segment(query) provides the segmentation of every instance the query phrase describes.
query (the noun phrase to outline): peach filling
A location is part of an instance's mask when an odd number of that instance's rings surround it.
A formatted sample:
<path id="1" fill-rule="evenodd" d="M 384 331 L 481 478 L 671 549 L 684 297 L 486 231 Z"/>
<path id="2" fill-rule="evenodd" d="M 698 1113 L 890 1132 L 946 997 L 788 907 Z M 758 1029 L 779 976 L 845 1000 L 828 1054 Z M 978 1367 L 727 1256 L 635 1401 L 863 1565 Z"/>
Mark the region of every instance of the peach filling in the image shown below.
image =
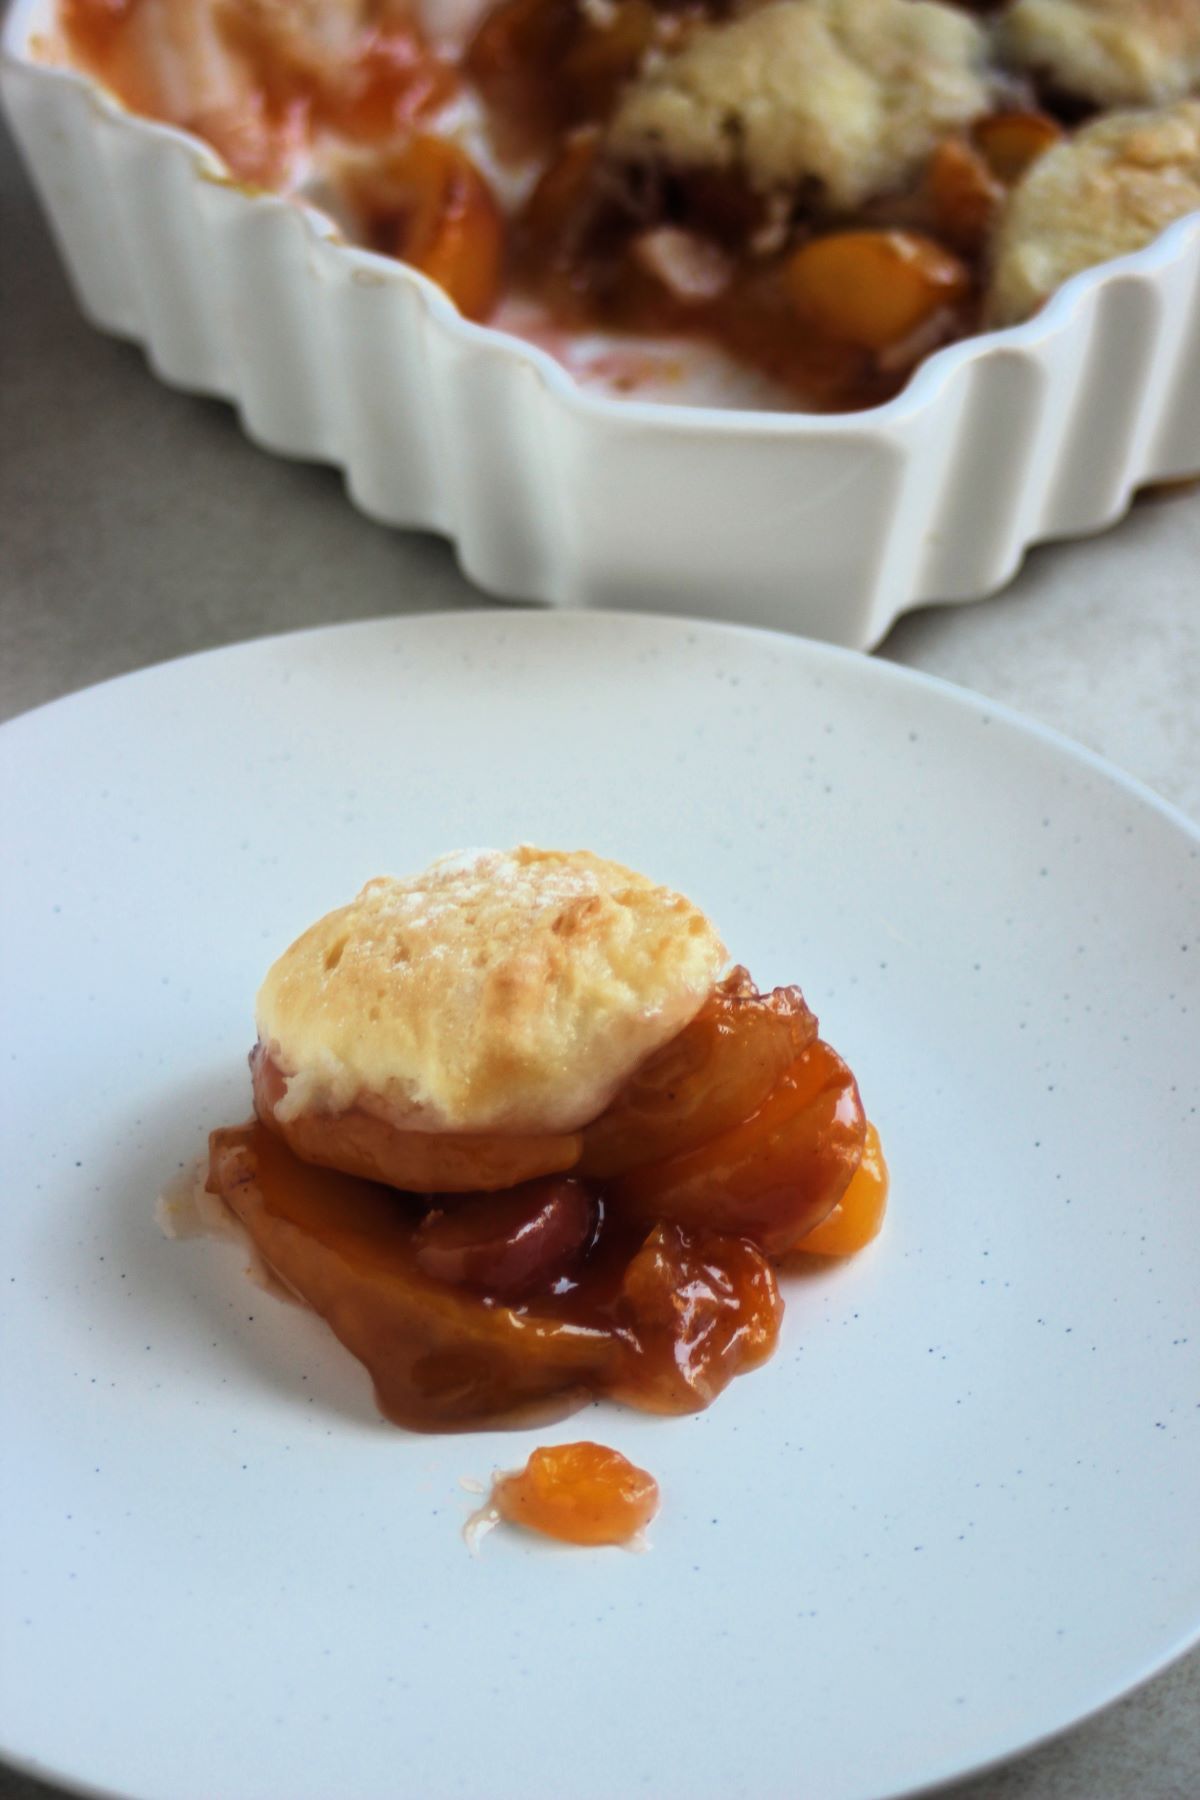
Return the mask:
<path id="1" fill-rule="evenodd" d="M 760 995 L 737 969 L 678 1038 L 644 1063 L 600 1117 L 580 1133 L 506 1138 L 409 1132 L 365 1108 L 279 1119 L 286 1078 L 261 1044 L 251 1056 L 257 1120 L 211 1135 L 209 1188 L 223 1197 L 274 1274 L 322 1317 L 372 1375 L 381 1411 L 403 1425 L 432 1430 L 567 1411 L 591 1394 L 608 1394 L 645 1410 L 676 1414 L 706 1407 L 734 1376 L 765 1361 L 776 1343 L 783 1307 L 770 1258 L 798 1249 L 826 1255 L 849 1254 L 878 1231 L 886 1195 L 886 1170 L 849 1068 L 817 1035 L 817 1022 L 795 987 Z"/>
<path id="2" fill-rule="evenodd" d="M 804 408 L 844 410 L 884 403 L 933 349 L 979 330 L 993 231 L 1011 185 L 1062 136 L 1078 110 L 1049 93 L 1062 118 L 1032 105 L 1003 105 L 936 143 L 916 176 L 898 176 L 854 213 L 832 212 L 815 180 L 764 196 L 738 169 L 688 168 L 654 154 L 630 165 L 605 150 L 605 128 L 628 84 L 648 62 L 731 12 L 728 0 L 507 0 L 484 6 L 470 39 L 457 55 L 423 37 L 415 11 L 397 2 L 331 9 L 323 31 L 319 9 L 210 0 L 60 0 L 59 14 L 70 56 L 133 110 L 186 128 L 222 154 L 235 181 L 287 192 L 313 156 L 361 241 L 424 272 L 470 320 L 488 320 L 507 295 L 537 305 L 554 333 L 601 331 L 709 341 L 791 391 Z M 445 110 L 462 97 L 486 119 L 484 167 L 456 140 Z M 506 206 L 504 173 L 525 163 L 538 177 L 523 201 Z M 1000 0 L 972 0 L 984 12 Z"/>
<path id="3" fill-rule="evenodd" d="M 304 29 L 289 30 L 288 9 L 191 4 L 164 8 L 153 0 L 61 0 L 61 25 L 75 59 L 97 76 L 129 109 L 191 130 L 214 146 L 239 182 L 269 188 L 285 186 L 295 156 L 322 131 L 331 131 L 355 145 L 392 144 L 449 101 L 460 86 L 456 69 L 424 42 L 411 20 L 368 16 L 343 55 L 322 53 L 319 42 L 305 42 Z"/>

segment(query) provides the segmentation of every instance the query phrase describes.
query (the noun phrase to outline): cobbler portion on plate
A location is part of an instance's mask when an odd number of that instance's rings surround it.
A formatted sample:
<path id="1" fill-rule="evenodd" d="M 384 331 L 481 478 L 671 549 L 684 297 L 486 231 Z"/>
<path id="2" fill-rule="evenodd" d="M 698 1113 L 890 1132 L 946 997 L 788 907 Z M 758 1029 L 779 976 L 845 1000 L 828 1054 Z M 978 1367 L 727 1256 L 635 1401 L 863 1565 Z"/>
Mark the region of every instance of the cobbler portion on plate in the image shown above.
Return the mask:
<path id="1" fill-rule="evenodd" d="M 1144 245 L 1200 201 L 1200 4 L 1186 0 L 750 0 L 330 0 L 61 0 L 62 41 L 53 52 L 88 70 L 130 109 L 193 131 L 218 152 L 237 181 L 307 199 L 332 215 L 349 239 L 414 266 L 437 283 L 464 314 L 541 343 L 583 378 L 635 394 L 709 368 L 713 392 L 680 396 L 829 411 L 886 401 L 932 350 L 971 333 L 1029 318 L 1070 274 Z"/>
<path id="2" fill-rule="evenodd" d="M 758 991 L 743 968 L 731 968 L 712 922 L 684 896 L 592 854 L 523 848 L 446 857 L 410 879 L 380 879 L 304 933 L 271 968 L 258 997 L 251 1122 L 214 1131 L 200 1189 L 164 1208 L 166 1228 L 231 1230 L 250 1246 L 262 1278 L 314 1309 L 371 1374 L 382 1413 L 408 1427 L 443 1430 L 562 1413 L 598 1394 L 662 1414 L 697 1411 L 774 1349 L 783 1310 L 777 1271 L 792 1256 L 847 1256 L 874 1238 L 883 1221 L 888 1175 L 850 1068 L 823 1039 L 798 987 Z"/>

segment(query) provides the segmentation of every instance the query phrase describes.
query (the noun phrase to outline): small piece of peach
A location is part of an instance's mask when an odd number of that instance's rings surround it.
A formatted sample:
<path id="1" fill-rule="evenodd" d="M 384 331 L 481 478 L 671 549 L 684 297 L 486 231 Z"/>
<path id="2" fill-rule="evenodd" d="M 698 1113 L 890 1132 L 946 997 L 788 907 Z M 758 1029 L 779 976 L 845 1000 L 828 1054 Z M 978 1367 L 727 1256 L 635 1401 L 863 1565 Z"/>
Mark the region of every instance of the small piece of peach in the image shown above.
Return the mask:
<path id="1" fill-rule="evenodd" d="M 496 1478 L 492 1492 L 492 1504 L 502 1518 L 561 1541 L 584 1546 L 626 1545 L 649 1523 L 659 1508 L 659 1489 L 653 1477 L 614 1450 L 590 1441 L 535 1449 L 523 1470 Z"/>
<path id="2" fill-rule="evenodd" d="M 878 1133 L 874 1125 L 868 1124 L 861 1163 L 841 1199 L 827 1217 L 794 1246 L 796 1254 L 842 1257 L 854 1254 L 875 1238 L 881 1229 L 886 1209 L 889 1178 Z"/>
<path id="3" fill-rule="evenodd" d="M 1063 128 L 1052 117 L 1035 111 L 1014 111 L 994 114 L 978 121 L 973 128 L 974 139 L 994 175 L 1006 185 L 1013 185 L 1041 155 L 1064 138 Z"/>
<path id="4" fill-rule="evenodd" d="M 948 138 L 936 147 L 927 166 L 925 181 L 935 229 L 951 244 L 968 254 L 977 254 L 984 248 L 1005 195 L 1005 188 L 980 151 L 960 138 Z"/>
<path id="5" fill-rule="evenodd" d="M 791 302 L 800 321 L 825 337 L 877 353 L 902 343 L 937 313 L 960 302 L 969 290 L 971 277 L 961 259 L 934 240 L 914 232 L 895 230 L 864 230 L 835 233 L 813 239 L 794 252 L 785 269 Z"/>
<path id="6" fill-rule="evenodd" d="M 482 321 L 491 313 L 500 295 L 505 246 L 504 218 L 489 185 L 470 157 L 450 141 L 419 134 L 397 151 L 343 177 L 350 204 L 363 218 L 371 245 L 419 269 L 442 288 L 466 318 Z"/>

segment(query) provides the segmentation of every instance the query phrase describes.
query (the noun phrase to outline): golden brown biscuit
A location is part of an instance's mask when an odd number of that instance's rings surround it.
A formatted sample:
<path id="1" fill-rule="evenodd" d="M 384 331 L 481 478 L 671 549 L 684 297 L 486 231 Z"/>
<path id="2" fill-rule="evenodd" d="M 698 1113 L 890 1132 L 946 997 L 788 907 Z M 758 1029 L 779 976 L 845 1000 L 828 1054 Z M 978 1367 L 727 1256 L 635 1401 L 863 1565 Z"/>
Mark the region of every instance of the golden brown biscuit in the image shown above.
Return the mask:
<path id="1" fill-rule="evenodd" d="M 618 157 L 659 159 L 676 168 L 737 168 L 759 191 L 816 183 L 829 206 L 846 209 L 903 183 L 943 134 L 987 110 L 986 38 L 980 26 L 961 12 L 931 0 L 780 0 L 738 19 L 700 27 L 680 51 L 654 64 L 629 88 L 608 133 L 610 147 Z"/>
<path id="2" fill-rule="evenodd" d="M 1183 97 L 1200 82 L 1200 4 L 1195 0 L 1017 0 L 999 24 L 1001 45 L 1012 60 L 1049 80 L 1063 92 L 1108 108 L 1161 104 Z"/>
<path id="3" fill-rule="evenodd" d="M 1031 168 L 1014 191 L 1002 221 L 995 248 L 987 312 L 988 323 L 1002 327 L 1029 317 L 1065 281 L 1080 271 L 1149 244 L 1172 222 L 1200 208 L 1200 100 L 1183 102 L 1159 111 L 1109 114 L 1083 129 L 1071 140 L 1047 152 Z"/>
<path id="4" fill-rule="evenodd" d="M 553 852 L 525 846 L 509 852 L 470 852 L 440 859 L 417 876 L 369 881 L 355 901 L 317 922 L 273 964 L 257 997 L 259 1039 L 288 1082 L 275 1112 L 281 1123 L 310 1112 L 369 1111 L 403 1131 L 526 1134 L 571 1132 L 598 1115 L 637 1066 L 686 1026 L 709 996 L 727 956 L 707 917 L 681 895 L 587 851 Z"/>

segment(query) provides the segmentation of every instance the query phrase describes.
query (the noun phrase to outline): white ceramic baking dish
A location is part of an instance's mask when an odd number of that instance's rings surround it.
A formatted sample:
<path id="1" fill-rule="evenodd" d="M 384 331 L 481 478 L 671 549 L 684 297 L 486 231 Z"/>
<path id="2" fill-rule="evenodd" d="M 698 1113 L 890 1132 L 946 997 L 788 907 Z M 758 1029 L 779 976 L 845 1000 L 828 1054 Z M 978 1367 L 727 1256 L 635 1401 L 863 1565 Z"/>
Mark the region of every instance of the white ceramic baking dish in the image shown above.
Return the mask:
<path id="1" fill-rule="evenodd" d="M 616 399 L 581 389 L 551 357 L 519 339 L 465 322 L 431 282 L 402 265 L 347 245 L 321 213 L 280 197 L 251 195 L 227 181 L 214 154 L 187 134 L 132 116 L 80 74 L 38 63 L 37 38 L 49 28 L 54 0 L 16 0 L 3 30 L 0 82 L 5 103 L 85 314 L 100 327 L 139 342 L 164 381 L 233 402 L 251 438 L 275 452 L 338 464 L 353 502 L 374 519 L 450 535 L 466 573 L 491 594 L 571 605 L 641 607 L 752 620 L 863 648 L 876 644 L 901 612 L 920 603 L 975 598 L 1004 585 L 1034 541 L 1095 531 L 1121 516 L 1139 484 L 1200 473 L 1200 214 L 1177 223 L 1153 247 L 1073 279 L 1032 322 L 941 350 L 887 406 L 839 417 L 672 406 Z"/>

